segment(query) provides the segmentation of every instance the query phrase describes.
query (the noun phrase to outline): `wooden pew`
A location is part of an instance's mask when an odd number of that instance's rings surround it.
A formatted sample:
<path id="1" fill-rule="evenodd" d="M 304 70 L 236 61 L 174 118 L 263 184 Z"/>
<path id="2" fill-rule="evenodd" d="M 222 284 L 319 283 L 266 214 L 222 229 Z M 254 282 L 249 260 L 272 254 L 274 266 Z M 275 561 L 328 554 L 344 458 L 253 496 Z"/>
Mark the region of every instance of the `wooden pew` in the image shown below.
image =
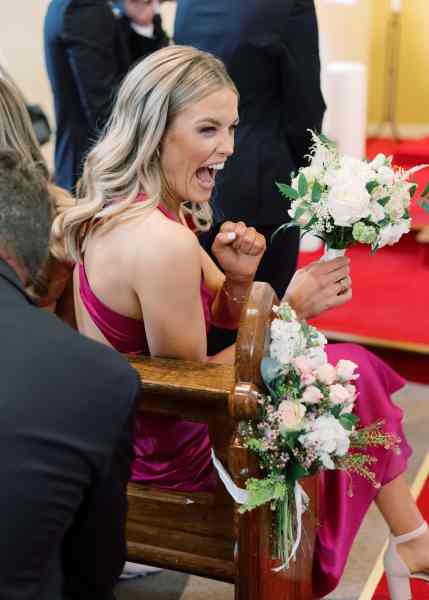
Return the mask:
<path id="1" fill-rule="evenodd" d="M 304 535 L 296 560 L 286 572 L 274 573 L 273 568 L 280 563 L 272 560 L 272 512 L 268 506 L 242 515 L 219 479 L 214 493 L 193 493 L 167 492 L 131 483 L 128 490 L 129 510 L 127 533 L 129 560 L 194 574 L 235 584 L 235 600 L 308 600 L 312 598 L 311 579 L 316 527 L 314 515 L 317 511 L 318 497 L 317 479 L 310 478 L 303 484 L 312 501 L 312 515 L 304 515 Z M 235 483 L 243 488 L 247 477 L 258 477 L 259 473 L 255 458 L 242 444 L 240 434 L 240 420 L 256 418 L 258 394 L 261 387 L 259 364 L 265 349 L 273 302 L 277 301 L 270 285 L 255 282 L 243 312 L 237 340 L 235 365 L 231 367 L 212 363 L 202 364 L 167 359 L 131 358 L 130 362 L 138 371 L 144 384 L 144 393 L 139 411 L 168 415 L 208 424 L 211 440 L 217 456 L 228 469 Z"/>

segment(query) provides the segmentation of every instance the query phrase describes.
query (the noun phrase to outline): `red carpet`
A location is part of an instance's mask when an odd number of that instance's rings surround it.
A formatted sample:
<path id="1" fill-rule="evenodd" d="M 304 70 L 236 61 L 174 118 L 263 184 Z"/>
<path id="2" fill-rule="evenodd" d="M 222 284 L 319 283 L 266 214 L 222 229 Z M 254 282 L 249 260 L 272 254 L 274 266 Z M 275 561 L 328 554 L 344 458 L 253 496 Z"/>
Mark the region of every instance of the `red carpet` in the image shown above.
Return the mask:
<path id="1" fill-rule="evenodd" d="M 429 477 L 428 477 L 424 486 L 418 497 L 418 506 L 426 520 L 429 521 Z M 412 581 L 412 596 L 413 600 L 429 600 L 429 585 L 419 581 Z M 387 589 L 387 582 L 385 576 L 383 576 L 376 589 L 373 596 L 373 600 L 391 600 Z"/>
<path id="2" fill-rule="evenodd" d="M 375 256 L 371 256 L 368 246 L 357 246 L 347 250 L 351 260 L 351 271 L 353 282 L 353 300 L 344 306 L 328 312 L 314 320 L 314 324 L 325 332 L 333 340 L 357 341 L 370 347 L 407 379 L 429 384 L 429 244 L 417 243 L 415 233 L 410 233 L 394 246 L 381 249 Z M 367 154 L 370 159 L 380 152 L 394 156 L 394 163 L 407 168 L 416 164 L 429 163 L 429 138 L 421 141 L 395 142 L 391 140 L 368 139 Z M 412 209 L 413 223 L 416 229 L 429 225 L 429 216 L 415 202 Z M 429 180 L 429 167 L 415 176 L 419 186 L 415 199 Z M 300 254 L 299 265 L 302 266 L 320 257 L 321 252 Z"/>

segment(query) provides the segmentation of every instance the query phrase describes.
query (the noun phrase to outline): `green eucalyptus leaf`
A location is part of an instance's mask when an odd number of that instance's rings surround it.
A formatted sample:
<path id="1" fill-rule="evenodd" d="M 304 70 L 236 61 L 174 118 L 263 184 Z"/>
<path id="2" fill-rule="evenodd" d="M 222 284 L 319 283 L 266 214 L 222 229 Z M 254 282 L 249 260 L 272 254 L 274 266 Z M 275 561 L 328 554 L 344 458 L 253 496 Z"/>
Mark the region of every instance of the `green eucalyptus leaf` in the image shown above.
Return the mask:
<path id="1" fill-rule="evenodd" d="M 345 413 L 339 416 L 339 421 L 344 428 L 345 429 L 349 431 L 351 431 L 353 428 L 358 422 L 358 417 L 351 413 Z"/>
<path id="2" fill-rule="evenodd" d="M 298 190 L 300 197 L 302 197 L 306 195 L 308 191 L 308 184 L 306 179 L 304 175 L 301 173 L 298 178 Z"/>
<path id="3" fill-rule="evenodd" d="M 322 188 L 318 181 L 314 181 L 312 192 L 311 199 L 313 203 L 319 202 L 321 198 Z"/>
<path id="4" fill-rule="evenodd" d="M 425 202 L 422 202 L 421 206 L 425 211 L 429 213 L 429 202 L 427 201 L 423 201 Z"/>
<path id="5" fill-rule="evenodd" d="M 410 187 L 409 191 L 411 199 L 414 196 L 418 186 L 416 185 L 418 184 L 414 184 Z"/>
<path id="6" fill-rule="evenodd" d="M 428 182 L 423 191 L 421 195 L 423 197 L 427 196 L 428 194 L 429 196 L 429 182 Z"/>
<path id="7" fill-rule="evenodd" d="M 390 198 L 390 197 L 387 196 L 380 199 L 378 201 L 379 204 L 384 207 L 389 202 Z"/>
<path id="8" fill-rule="evenodd" d="M 286 184 L 282 183 L 277 183 L 276 181 L 276 185 L 280 192 L 285 198 L 294 200 L 299 198 L 300 197 L 298 191 Z"/>
<path id="9" fill-rule="evenodd" d="M 371 181 L 367 183 L 366 188 L 369 194 L 371 194 L 375 188 L 379 185 L 377 181 Z"/>

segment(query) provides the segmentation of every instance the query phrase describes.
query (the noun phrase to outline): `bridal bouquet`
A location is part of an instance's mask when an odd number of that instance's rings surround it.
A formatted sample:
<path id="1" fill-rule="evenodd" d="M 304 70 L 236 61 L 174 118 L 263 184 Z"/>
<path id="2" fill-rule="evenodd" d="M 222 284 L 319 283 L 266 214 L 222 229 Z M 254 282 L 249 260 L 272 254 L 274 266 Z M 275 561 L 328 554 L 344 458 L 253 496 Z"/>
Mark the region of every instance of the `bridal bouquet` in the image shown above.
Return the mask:
<path id="1" fill-rule="evenodd" d="M 307 498 L 298 481 L 302 478 L 325 469 L 341 469 L 361 475 L 378 486 L 370 466 L 376 459 L 361 451 L 369 446 L 382 446 L 395 449 L 399 441 L 395 436 L 382 432 L 382 421 L 365 428 L 358 428 L 358 417 L 352 413 L 356 397 L 357 365 L 347 360 L 340 360 L 335 366 L 329 363 L 324 348 L 327 340 L 318 330 L 297 318 L 295 313 L 286 302 L 275 309 L 276 317 L 272 320 L 269 353 L 261 362 L 261 371 L 268 392 L 260 399 L 260 416 L 259 421 L 246 423 L 242 432 L 245 445 L 257 455 L 264 479 L 248 479 L 246 486 L 248 495 L 240 511 L 251 510 L 268 502 L 276 513 L 275 538 L 275 557 L 281 558 L 283 569 L 287 567 L 299 544 L 302 514 L 306 508 Z"/>
<path id="2" fill-rule="evenodd" d="M 292 221 L 285 226 L 298 225 L 304 233 L 310 232 L 324 240 L 328 249 L 342 250 L 356 243 L 371 244 L 372 253 L 386 245 L 394 245 L 410 228 L 409 204 L 417 188 L 416 184 L 408 180 L 411 175 L 427 165 L 416 166 L 409 170 L 397 169 L 392 168 L 392 158 L 379 153 L 372 161 L 360 160 L 347 156 L 340 156 L 335 144 L 322 134 L 318 135 L 312 132 L 313 144 L 311 151 L 309 166 L 299 169 L 290 186 L 282 183 L 277 184 L 281 194 L 292 201 L 289 213 Z"/>

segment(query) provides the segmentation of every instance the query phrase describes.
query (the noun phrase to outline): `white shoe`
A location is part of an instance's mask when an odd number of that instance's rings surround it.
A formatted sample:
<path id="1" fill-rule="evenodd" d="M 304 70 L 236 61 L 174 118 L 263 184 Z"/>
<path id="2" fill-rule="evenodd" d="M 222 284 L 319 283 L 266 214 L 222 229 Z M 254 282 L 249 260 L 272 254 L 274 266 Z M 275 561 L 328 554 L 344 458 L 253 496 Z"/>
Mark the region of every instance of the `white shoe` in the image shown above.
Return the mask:
<path id="1" fill-rule="evenodd" d="M 127 561 L 124 566 L 124 568 L 120 577 L 121 580 L 132 579 L 161 572 L 163 569 L 147 565 L 129 562 Z"/>
<path id="2" fill-rule="evenodd" d="M 423 572 L 411 573 L 409 569 L 398 553 L 396 548 L 398 544 L 404 543 L 412 540 L 424 534 L 429 527 L 425 521 L 420 527 L 413 531 L 399 536 L 390 536 L 389 544 L 384 556 L 384 566 L 390 595 L 392 600 L 411 600 L 412 596 L 411 592 L 410 579 L 419 579 L 429 583 L 429 574 Z"/>

